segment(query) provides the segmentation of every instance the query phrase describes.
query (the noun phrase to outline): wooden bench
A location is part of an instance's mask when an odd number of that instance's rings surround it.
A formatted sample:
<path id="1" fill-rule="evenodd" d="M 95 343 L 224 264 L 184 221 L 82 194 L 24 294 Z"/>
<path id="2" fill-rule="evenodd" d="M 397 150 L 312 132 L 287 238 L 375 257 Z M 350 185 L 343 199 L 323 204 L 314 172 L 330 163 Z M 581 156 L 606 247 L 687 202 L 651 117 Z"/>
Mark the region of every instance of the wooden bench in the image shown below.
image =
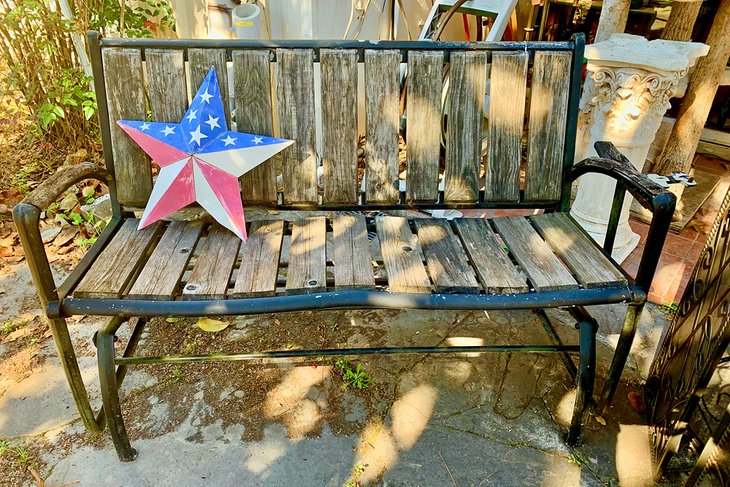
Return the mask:
<path id="1" fill-rule="evenodd" d="M 615 391 L 655 269 L 673 210 L 675 197 L 650 182 L 608 143 L 597 143 L 598 156 L 573 164 L 584 39 L 580 35 L 565 43 L 533 43 L 242 41 L 103 39 L 93 32 L 88 37 L 92 56 L 106 169 L 87 164 L 65 168 L 43 183 L 13 211 L 41 302 L 84 424 L 90 431 L 108 425 L 121 461 L 137 456 L 127 437 L 117 392 L 129 364 L 161 362 L 159 357 L 132 357 L 147 318 L 159 316 L 215 316 L 342 308 L 453 309 L 535 309 L 564 307 L 574 315 L 580 332 L 579 344 L 546 346 L 490 344 L 478 347 L 373 348 L 340 350 L 289 350 L 192 357 L 197 360 L 214 360 L 391 353 L 438 353 L 507 351 L 578 353 L 577 398 L 567 441 L 575 444 L 593 397 L 596 324 L 583 305 L 630 303 L 619 343 L 598 407 L 606 407 Z M 120 119 L 144 119 L 149 108 L 155 121 L 179 122 L 186 109 L 187 78 L 194 91 L 211 65 L 216 67 L 226 102 L 229 96 L 227 63 L 231 62 L 237 130 L 294 139 L 296 144 L 241 178 L 245 206 L 271 208 L 268 219 L 250 221 L 247 243 L 210 221 L 160 221 L 138 232 L 135 214 L 144 206 L 152 187 L 151 161 L 114 123 Z M 109 185 L 114 218 L 74 271 L 58 287 L 54 282 L 38 229 L 39 214 L 69 186 L 86 178 L 99 178 Z M 586 172 L 600 172 L 618 181 L 605 250 L 596 245 L 568 215 L 572 182 Z M 626 189 L 654 214 L 638 274 L 633 280 L 609 256 Z M 104 409 L 95 419 L 80 374 L 64 318 L 74 315 L 111 316 L 96 338 Z M 531 215 L 481 219 L 446 219 L 387 215 L 390 210 L 475 209 L 532 209 Z M 399 182 L 400 69 L 407 65 L 407 94 L 405 98 L 407 157 L 405 182 Z M 363 185 L 358 178 L 358 98 L 364 99 L 365 168 Z M 115 357 L 114 334 L 129 317 L 139 317 L 125 352 Z M 486 157 L 481 154 L 486 79 L 491 80 Z M 442 80 L 448 67 L 449 89 L 442 118 Z M 321 82 L 321 96 L 315 104 L 316 79 Z M 523 139 L 527 142 L 526 158 L 522 157 Z"/>

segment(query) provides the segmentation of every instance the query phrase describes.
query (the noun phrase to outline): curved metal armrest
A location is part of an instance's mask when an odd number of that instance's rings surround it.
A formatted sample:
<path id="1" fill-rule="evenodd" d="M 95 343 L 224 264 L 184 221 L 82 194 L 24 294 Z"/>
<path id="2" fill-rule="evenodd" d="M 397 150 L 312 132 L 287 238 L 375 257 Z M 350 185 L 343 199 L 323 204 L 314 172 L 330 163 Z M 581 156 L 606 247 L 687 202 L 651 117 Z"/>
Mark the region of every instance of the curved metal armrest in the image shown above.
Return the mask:
<path id="1" fill-rule="evenodd" d="M 82 163 L 62 168 L 61 168 L 33 190 L 21 203 L 29 204 L 43 210 L 49 206 L 62 194 L 70 187 L 74 184 L 85 179 L 96 179 L 104 182 L 109 183 L 111 177 L 107 171 L 93 163 L 89 162 Z"/>
<path id="2" fill-rule="evenodd" d="M 55 283 L 40 232 L 39 227 L 41 211 L 45 209 L 70 187 L 74 184 L 85 179 L 95 179 L 103 181 L 108 184 L 112 183 L 112 179 L 108 172 L 94 164 L 89 162 L 62 168 L 37 187 L 21 202 L 13 210 L 13 217 L 29 267 L 41 301 L 42 308 L 46 308 L 49 301 L 54 301 L 58 299 Z"/>
<path id="3" fill-rule="evenodd" d="M 671 205 L 671 212 L 673 212 L 676 198 L 673 194 L 660 186 L 638 171 L 628 159 L 616 149 L 612 142 L 595 142 L 595 149 L 599 156 L 585 159 L 575 164 L 571 170 L 570 177 L 572 181 L 587 173 L 600 173 L 613 178 L 620 182 L 642 206 L 654 212 L 660 207 L 665 210 Z"/>
<path id="4" fill-rule="evenodd" d="M 617 180 L 617 186 L 605 241 L 604 248 L 607 252 L 611 252 L 621 210 L 622 210 L 625 190 L 629 191 L 640 204 L 652 212 L 652 218 L 644 249 L 636 276 L 635 283 L 648 293 L 669 228 L 676 204 L 676 196 L 652 181 L 645 175 L 641 174 L 625 156 L 619 152 L 611 142 L 596 142 L 595 147 L 599 157 L 588 158 L 577 163 L 573 166 L 570 176 L 572 181 L 589 172 L 601 173 Z"/>

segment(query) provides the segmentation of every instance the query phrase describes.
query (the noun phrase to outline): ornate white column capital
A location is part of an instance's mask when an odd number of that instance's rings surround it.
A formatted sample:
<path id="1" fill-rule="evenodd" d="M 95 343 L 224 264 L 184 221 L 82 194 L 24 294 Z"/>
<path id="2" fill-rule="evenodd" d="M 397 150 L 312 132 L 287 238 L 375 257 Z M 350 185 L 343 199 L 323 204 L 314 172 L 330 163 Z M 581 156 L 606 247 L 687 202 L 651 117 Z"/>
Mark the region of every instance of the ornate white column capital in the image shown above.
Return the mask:
<path id="1" fill-rule="evenodd" d="M 649 41 L 642 37 L 628 34 L 613 34 L 608 40 L 587 46 L 585 53 L 588 74 L 580 104 L 582 114 L 584 135 L 583 142 L 576 155 L 580 158 L 596 154 L 592 145 L 597 141 L 611 141 L 640 170 L 663 117 L 670 105 L 668 100 L 682 90 L 682 80 L 698 58 L 707 54 L 709 47 L 700 43 L 657 40 Z M 609 178 L 599 175 L 586 175 L 581 178 L 577 195 L 571 211 L 576 220 L 601 244 L 605 237 L 615 184 Z M 631 198 L 627 197 L 620 217 L 613 255 L 620 263 L 638 243 L 638 236 L 632 232 L 628 224 L 628 209 Z"/>
<path id="2" fill-rule="evenodd" d="M 618 146 L 635 147 L 646 144 L 647 137 L 653 138 L 664 114 L 670 106 L 669 101 L 682 87 L 681 82 L 699 57 L 706 55 L 710 47 L 700 43 L 659 40 L 649 41 L 643 37 L 627 34 L 613 34 L 608 40 L 586 46 L 587 72 L 586 85 L 580 103 L 581 111 L 592 114 L 591 135 L 611 141 Z"/>
<path id="3" fill-rule="evenodd" d="M 682 75 L 677 72 L 662 74 L 638 68 L 624 68 L 594 66 L 589 67 L 592 90 L 585 92 L 581 100 L 581 110 L 593 113 L 593 123 L 590 130 L 592 137 L 602 137 L 624 147 L 633 147 L 645 144 L 648 136 L 653 138 L 666 111 L 670 106 L 669 100 Z"/>

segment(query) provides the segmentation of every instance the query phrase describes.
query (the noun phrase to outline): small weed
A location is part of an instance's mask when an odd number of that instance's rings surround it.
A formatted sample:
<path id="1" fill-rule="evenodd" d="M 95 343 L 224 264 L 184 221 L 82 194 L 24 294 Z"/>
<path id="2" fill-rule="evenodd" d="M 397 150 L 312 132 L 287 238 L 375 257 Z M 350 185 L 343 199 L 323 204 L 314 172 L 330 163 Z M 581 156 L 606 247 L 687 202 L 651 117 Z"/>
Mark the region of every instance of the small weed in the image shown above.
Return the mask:
<path id="1" fill-rule="evenodd" d="M 0 458 L 2 458 L 9 447 L 9 443 L 8 442 L 4 440 L 0 440 Z"/>
<path id="2" fill-rule="evenodd" d="M 79 237 L 74 241 L 78 247 L 84 248 L 88 246 L 92 245 L 96 242 L 97 238 L 96 237 L 92 237 L 88 238 Z"/>
<path id="3" fill-rule="evenodd" d="M 576 451 L 573 452 L 568 455 L 568 460 L 573 463 L 579 466 L 582 466 L 587 464 L 587 460 L 582 452 Z"/>
<path id="4" fill-rule="evenodd" d="M 358 487 L 361 485 L 359 479 L 361 475 L 365 470 L 366 465 L 359 464 L 353 467 L 353 472 L 349 480 L 345 483 L 343 487 Z"/>
<path id="5" fill-rule="evenodd" d="M 22 446 L 18 446 L 15 448 L 15 452 L 18 458 L 17 459 L 17 463 L 23 465 L 27 463 L 30 459 L 30 455 Z"/>
<path id="6" fill-rule="evenodd" d="M 181 381 L 184 376 L 181 368 L 177 367 L 172 370 L 171 374 L 161 381 L 161 385 L 165 386 L 177 383 Z"/>
<path id="7" fill-rule="evenodd" d="M 10 334 L 10 333 L 26 324 L 26 322 L 20 321 L 6 321 L 4 322 L 3 322 L 1 330 L 3 335 L 4 334 Z"/>
<path id="8" fill-rule="evenodd" d="M 30 163 L 23 165 L 13 177 L 12 175 L 11 184 L 16 187 L 24 194 L 29 193 L 38 182 L 38 180 L 43 173 L 51 170 L 51 166 L 46 163 L 30 162 Z"/>
<path id="9" fill-rule="evenodd" d="M 666 303 L 662 304 L 659 306 L 659 310 L 664 313 L 669 315 L 673 315 L 677 313 L 678 309 L 678 303 L 676 302 L 672 302 L 670 303 Z"/>
<path id="10" fill-rule="evenodd" d="M 341 359 L 336 362 L 335 365 L 341 372 L 341 377 L 344 383 L 344 388 L 364 389 L 370 386 L 373 382 L 373 378 L 368 375 L 361 363 L 358 363 L 353 370 L 352 365 L 348 360 Z"/>

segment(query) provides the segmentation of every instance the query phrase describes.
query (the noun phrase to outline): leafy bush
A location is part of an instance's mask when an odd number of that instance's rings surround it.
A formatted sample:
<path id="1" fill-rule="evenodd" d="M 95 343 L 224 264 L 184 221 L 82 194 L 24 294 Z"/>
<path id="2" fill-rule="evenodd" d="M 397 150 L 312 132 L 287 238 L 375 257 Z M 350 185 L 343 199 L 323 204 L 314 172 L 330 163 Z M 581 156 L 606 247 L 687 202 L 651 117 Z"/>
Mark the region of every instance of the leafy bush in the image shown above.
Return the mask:
<path id="1" fill-rule="evenodd" d="M 88 29 L 100 30 L 102 34 L 132 37 L 150 37 L 174 32 L 174 22 L 171 8 L 166 0 L 137 1 L 130 7 L 127 2 L 116 0 L 88 0 L 84 2 L 69 0 L 73 21 L 65 18 L 58 0 L 0 0 L 0 67 L 7 66 L 8 71 L 6 91 L 16 90 L 21 92 L 33 119 L 35 130 L 30 135 L 43 138 L 57 146 L 72 149 L 94 149 L 98 135 L 95 115 L 97 106 L 88 66 L 83 66 L 78 49 L 85 49 L 85 34 Z"/>
<path id="2" fill-rule="evenodd" d="M 0 0 L 0 61 L 9 68 L 7 82 L 10 88 L 21 92 L 35 122 L 35 133 L 30 135 L 48 136 L 56 145 L 75 149 L 89 146 L 88 136 L 96 133 L 96 124 L 93 117 L 96 111 L 96 103 L 94 94 L 90 87 L 90 78 L 85 75 L 75 50 L 72 34 L 77 26 L 62 16 L 55 2 L 31 0 Z"/>

